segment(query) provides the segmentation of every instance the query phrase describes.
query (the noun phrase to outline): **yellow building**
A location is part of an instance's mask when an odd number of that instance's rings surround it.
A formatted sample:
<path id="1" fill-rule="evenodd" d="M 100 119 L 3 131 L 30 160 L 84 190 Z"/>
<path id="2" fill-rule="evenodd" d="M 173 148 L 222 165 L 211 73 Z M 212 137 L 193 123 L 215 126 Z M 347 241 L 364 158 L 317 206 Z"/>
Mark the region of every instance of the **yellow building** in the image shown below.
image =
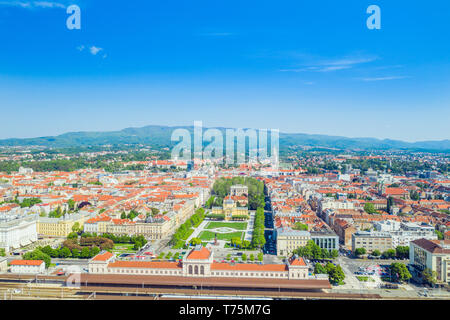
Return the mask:
<path id="1" fill-rule="evenodd" d="M 245 216 L 249 218 L 248 208 L 246 207 L 237 207 L 237 205 L 235 201 L 230 199 L 227 199 L 223 201 L 223 207 L 213 207 L 212 210 L 212 214 L 221 214 L 225 215 L 225 220 L 230 220 L 234 217 L 239 216 Z"/>
<path id="2" fill-rule="evenodd" d="M 67 237 L 70 232 L 71 234 L 73 225 L 78 222 L 80 228 L 82 229 L 85 221 L 90 217 L 86 214 L 67 214 L 60 218 L 55 218 L 39 217 L 37 224 L 37 230 L 38 234 L 47 236 L 62 237 Z"/>

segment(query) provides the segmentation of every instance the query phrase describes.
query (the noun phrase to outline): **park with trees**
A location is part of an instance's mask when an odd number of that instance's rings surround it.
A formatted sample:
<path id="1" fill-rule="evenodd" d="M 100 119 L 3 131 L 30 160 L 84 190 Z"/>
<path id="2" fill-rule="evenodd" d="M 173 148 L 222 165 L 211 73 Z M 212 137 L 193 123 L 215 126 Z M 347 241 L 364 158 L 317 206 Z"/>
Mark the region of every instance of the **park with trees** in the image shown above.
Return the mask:
<path id="1" fill-rule="evenodd" d="M 248 177 L 235 177 L 231 178 L 220 178 L 216 180 L 213 186 L 213 200 L 209 199 L 207 203 L 210 207 L 215 206 L 222 206 L 224 198 L 230 194 L 231 186 L 240 184 L 247 186 L 248 190 L 248 206 L 250 210 L 255 210 L 259 207 L 263 207 L 264 209 L 265 201 L 264 193 L 265 189 L 264 182 L 254 178 Z"/>

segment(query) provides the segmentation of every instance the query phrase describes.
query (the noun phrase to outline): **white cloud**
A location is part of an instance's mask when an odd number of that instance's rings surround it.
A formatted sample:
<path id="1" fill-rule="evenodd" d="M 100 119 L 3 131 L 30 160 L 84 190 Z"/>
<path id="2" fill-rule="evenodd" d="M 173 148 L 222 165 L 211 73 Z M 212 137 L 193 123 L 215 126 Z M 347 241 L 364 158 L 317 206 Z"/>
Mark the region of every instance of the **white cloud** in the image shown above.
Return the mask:
<path id="1" fill-rule="evenodd" d="M 337 66 L 351 66 L 364 63 L 372 62 L 378 59 L 376 58 L 378 57 L 365 57 L 361 58 L 347 58 L 335 60 L 321 62 L 320 65 Z"/>
<path id="2" fill-rule="evenodd" d="M 405 76 L 387 76 L 383 77 L 375 77 L 363 78 L 360 80 L 368 82 L 371 81 L 379 81 L 394 80 L 408 78 Z"/>
<path id="3" fill-rule="evenodd" d="M 89 49 L 91 54 L 93 55 L 97 55 L 99 52 L 103 50 L 103 48 L 95 47 L 97 46 L 91 46 Z"/>
<path id="4" fill-rule="evenodd" d="M 80 51 L 82 51 L 86 48 L 84 47 L 86 46 L 82 45 L 76 48 Z"/>
<path id="5" fill-rule="evenodd" d="M 316 71 L 321 72 L 327 72 L 341 70 L 345 69 L 349 69 L 353 66 L 349 65 L 331 65 L 333 66 L 328 66 L 321 68 Z"/>
<path id="6" fill-rule="evenodd" d="M 65 8 L 67 7 L 63 4 L 55 2 L 41 1 L 36 1 L 32 3 L 37 7 L 46 8 Z"/>
<path id="7" fill-rule="evenodd" d="M 20 7 L 23 8 L 27 9 L 42 8 L 65 8 L 68 6 L 59 2 L 47 1 L 0 1 L 0 6 Z"/>
<path id="8" fill-rule="evenodd" d="M 360 64 L 369 63 L 374 61 L 379 58 L 372 56 L 370 57 L 365 57 L 347 58 L 349 57 L 333 60 L 323 60 L 310 63 L 300 68 L 288 69 L 283 69 L 279 71 L 286 72 L 308 72 L 306 71 L 315 72 L 329 72 L 348 69 L 352 68 Z"/>

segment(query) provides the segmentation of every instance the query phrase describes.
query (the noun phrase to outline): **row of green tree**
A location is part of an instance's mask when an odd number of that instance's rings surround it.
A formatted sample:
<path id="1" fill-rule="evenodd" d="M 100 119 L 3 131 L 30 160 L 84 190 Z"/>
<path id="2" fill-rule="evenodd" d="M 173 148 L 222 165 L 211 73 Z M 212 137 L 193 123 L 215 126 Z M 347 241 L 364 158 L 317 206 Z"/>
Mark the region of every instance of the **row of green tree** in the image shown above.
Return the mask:
<path id="1" fill-rule="evenodd" d="M 394 258 L 405 259 L 409 258 L 409 247 L 407 246 L 398 246 L 394 249 L 389 249 L 383 252 L 381 252 L 377 249 L 372 251 L 371 254 L 376 257 L 380 257 L 384 259 L 390 259 Z M 359 256 L 367 254 L 367 250 L 364 248 L 356 248 L 354 252 L 355 255 L 359 257 Z"/>
<path id="2" fill-rule="evenodd" d="M 307 244 L 306 245 L 295 250 L 293 252 L 299 256 L 309 259 L 332 259 L 337 258 L 339 254 L 337 250 L 336 249 L 330 250 L 320 248 L 313 240 L 308 240 Z"/>
<path id="3" fill-rule="evenodd" d="M 245 261 L 250 260 L 251 262 L 255 261 L 255 256 L 253 253 L 248 256 L 246 255 L 248 254 L 243 253 L 241 256 L 241 261 L 243 262 L 247 262 Z M 261 252 L 259 252 L 256 257 L 256 259 L 260 262 L 264 261 L 263 260 L 263 253 Z M 227 262 L 228 261 L 231 261 L 231 254 L 228 254 L 226 257 Z"/>
<path id="4" fill-rule="evenodd" d="M 238 237 L 235 237 L 231 239 L 231 246 L 241 249 L 253 249 L 252 242 L 251 242 L 247 240 L 242 240 L 242 239 Z"/>
<path id="5" fill-rule="evenodd" d="M 131 236 L 125 235 L 120 235 L 120 236 L 112 234 L 106 233 L 102 234 L 99 238 L 96 234 L 82 233 L 80 240 L 80 244 L 84 244 L 89 243 L 93 241 L 98 241 L 98 245 L 104 250 L 109 250 L 113 248 L 115 244 L 129 244 L 127 243 L 134 244 L 133 250 L 138 250 L 148 243 L 143 235 L 135 235 Z M 111 242 L 104 241 L 103 239 L 109 240 Z M 103 247 L 100 245 L 103 244 Z"/>
<path id="6" fill-rule="evenodd" d="M 183 247 L 187 238 L 191 235 L 193 230 L 192 227 L 198 227 L 205 218 L 205 210 L 202 208 L 198 208 L 194 214 L 184 223 L 179 227 L 172 237 L 170 244 L 175 247 Z"/>
<path id="7" fill-rule="evenodd" d="M 258 207 L 256 210 L 254 223 L 254 227 L 252 237 L 251 246 L 254 248 L 261 248 L 265 245 L 266 241 L 264 234 L 265 225 L 264 224 L 265 219 L 264 212 L 264 207 L 262 206 L 263 207 Z"/>
<path id="8" fill-rule="evenodd" d="M 55 249 L 48 246 L 43 247 L 38 249 L 45 254 L 52 258 L 69 258 L 88 259 L 93 257 L 98 254 L 102 250 L 97 246 L 75 246 L 77 247 L 65 246 L 68 244 L 63 244 L 63 246 Z"/>

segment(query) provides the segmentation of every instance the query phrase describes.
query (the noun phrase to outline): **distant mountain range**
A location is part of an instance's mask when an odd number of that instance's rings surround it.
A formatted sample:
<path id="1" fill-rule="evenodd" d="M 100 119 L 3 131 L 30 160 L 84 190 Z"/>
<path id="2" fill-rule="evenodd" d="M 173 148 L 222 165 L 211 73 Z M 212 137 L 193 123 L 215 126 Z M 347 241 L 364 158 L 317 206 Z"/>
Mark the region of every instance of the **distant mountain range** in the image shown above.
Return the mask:
<path id="1" fill-rule="evenodd" d="M 172 131 L 178 128 L 186 129 L 193 133 L 193 126 L 173 126 L 175 127 L 151 125 L 139 128 L 127 128 L 119 131 L 101 132 L 71 132 L 55 136 L 19 139 L 6 139 L 0 140 L 0 146 L 29 146 L 36 145 L 56 148 L 98 146 L 105 145 L 142 144 L 164 147 L 172 147 L 175 143 L 171 139 Z M 295 146 L 303 146 L 359 150 L 387 150 L 391 149 L 400 150 L 433 151 L 450 152 L 450 140 L 430 141 L 423 141 L 411 143 L 397 140 L 369 138 L 351 138 L 336 136 L 295 133 L 280 133 L 280 149 Z M 219 130 L 225 132 L 225 128 L 220 127 Z"/>

